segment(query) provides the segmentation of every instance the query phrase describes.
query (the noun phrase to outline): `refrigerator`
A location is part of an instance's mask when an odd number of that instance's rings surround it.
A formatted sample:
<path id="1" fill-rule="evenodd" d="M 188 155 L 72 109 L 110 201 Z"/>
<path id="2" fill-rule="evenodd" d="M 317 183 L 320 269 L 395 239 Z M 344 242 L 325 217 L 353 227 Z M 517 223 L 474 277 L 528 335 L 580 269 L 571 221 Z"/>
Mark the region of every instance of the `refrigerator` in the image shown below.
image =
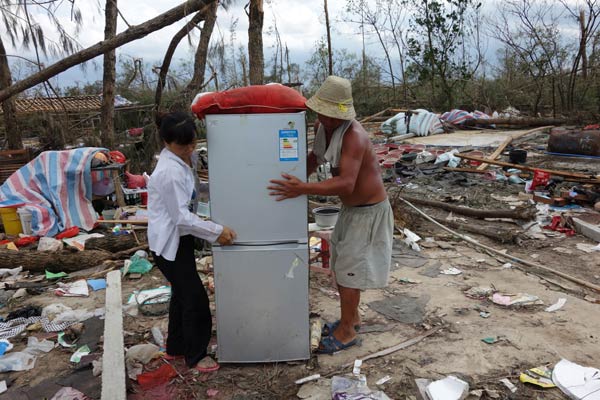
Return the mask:
<path id="1" fill-rule="evenodd" d="M 279 114 L 253 114 L 207 115 L 206 120 L 210 193 L 210 216 L 213 221 L 230 227 L 236 231 L 237 238 L 233 246 L 213 246 L 213 257 L 218 347 L 217 352 L 219 362 L 251 363 L 258 362 L 274 362 L 309 359 L 310 355 L 308 264 L 309 260 L 308 235 L 307 196 L 277 202 L 268 192 L 269 179 L 281 178 L 282 173 L 292 174 L 306 182 L 306 117 L 304 112 Z"/>

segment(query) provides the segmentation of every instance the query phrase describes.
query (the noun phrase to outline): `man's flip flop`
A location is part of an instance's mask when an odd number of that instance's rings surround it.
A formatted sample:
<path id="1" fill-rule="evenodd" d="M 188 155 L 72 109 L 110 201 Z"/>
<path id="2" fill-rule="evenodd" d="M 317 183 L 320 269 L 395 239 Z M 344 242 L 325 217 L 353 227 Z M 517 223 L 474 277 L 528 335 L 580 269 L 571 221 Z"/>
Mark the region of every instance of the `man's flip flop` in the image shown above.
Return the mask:
<path id="1" fill-rule="evenodd" d="M 336 320 L 335 322 L 331 322 L 331 323 L 327 322 L 324 324 L 322 329 L 321 334 L 323 337 L 331 335 L 338 326 L 340 324 L 340 320 Z M 354 328 L 357 333 L 360 331 L 360 325 L 355 325 Z"/>
<path id="2" fill-rule="evenodd" d="M 319 346 L 316 351 L 316 353 L 321 354 L 332 354 L 337 352 L 348 348 L 358 344 L 358 339 L 356 338 L 349 342 L 345 344 L 336 339 L 332 334 L 321 339 Z"/>

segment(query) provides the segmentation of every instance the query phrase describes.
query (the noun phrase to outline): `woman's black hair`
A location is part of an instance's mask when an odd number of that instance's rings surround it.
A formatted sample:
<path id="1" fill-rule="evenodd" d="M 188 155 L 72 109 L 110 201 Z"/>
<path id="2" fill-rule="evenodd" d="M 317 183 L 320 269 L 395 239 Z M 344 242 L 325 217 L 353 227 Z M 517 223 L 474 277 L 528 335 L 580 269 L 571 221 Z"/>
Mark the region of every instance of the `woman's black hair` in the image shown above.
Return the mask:
<path id="1" fill-rule="evenodd" d="M 187 145 L 193 142 L 197 135 L 197 129 L 192 116 L 184 112 L 173 112 L 169 113 L 156 115 L 156 123 L 159 128 L 159 136 L 164 142 L 169 144 L 174 143 L 180 145 Z"/>

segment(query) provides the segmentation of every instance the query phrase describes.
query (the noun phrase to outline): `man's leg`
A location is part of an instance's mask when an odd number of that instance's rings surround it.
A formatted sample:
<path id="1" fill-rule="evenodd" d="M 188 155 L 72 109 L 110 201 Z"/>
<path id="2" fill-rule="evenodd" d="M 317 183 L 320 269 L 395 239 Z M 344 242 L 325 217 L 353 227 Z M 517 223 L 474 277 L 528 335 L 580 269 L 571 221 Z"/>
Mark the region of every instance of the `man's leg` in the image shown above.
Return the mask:
<path id="1" fill-rule="evenodd" d="M 333 333 L 334 337 L 341 342 L 345 344 L 355 339 L 357 334 L 354 328 L 355 325 L 360 325 L 360 316 L 358 310 L 358 306 L 360 302 L 360 289 L 349 288 L 338 285 L 338 288 L 340 296 L 341 316 L 340 323 Z"/>

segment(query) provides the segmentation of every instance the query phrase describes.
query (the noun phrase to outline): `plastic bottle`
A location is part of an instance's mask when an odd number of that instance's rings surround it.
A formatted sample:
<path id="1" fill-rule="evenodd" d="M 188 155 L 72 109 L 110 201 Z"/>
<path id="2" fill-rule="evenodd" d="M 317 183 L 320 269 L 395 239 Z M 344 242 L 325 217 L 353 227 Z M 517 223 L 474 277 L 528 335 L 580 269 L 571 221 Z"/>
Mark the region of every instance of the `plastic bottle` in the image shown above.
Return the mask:
<path id="1" fill-rule="evenodd" d="M 161 352 L 166 350 L 165 344 L 164 337 L 159 327 L 155 326 L 151 328 L 151 332 L 154 340 L 157 345 L 159 346 Z"/>

